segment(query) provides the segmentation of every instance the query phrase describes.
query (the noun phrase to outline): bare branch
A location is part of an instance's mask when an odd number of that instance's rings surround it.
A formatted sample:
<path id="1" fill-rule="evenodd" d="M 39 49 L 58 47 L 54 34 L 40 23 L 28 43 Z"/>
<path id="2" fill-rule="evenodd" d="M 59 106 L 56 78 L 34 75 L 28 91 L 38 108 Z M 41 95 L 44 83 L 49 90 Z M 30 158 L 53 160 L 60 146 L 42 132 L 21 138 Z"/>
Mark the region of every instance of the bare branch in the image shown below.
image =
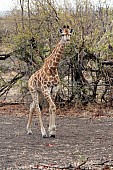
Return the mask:
<path id="1" fill-rule="evenodd" d="M 21 72 L 19 73 L 9 81 L 10 82 L 4 83 L 6 84 L 2 86 L 0 90 L 0 96 L 4 95 L 4 94 L 10 90 L 15 83 L 25 75 L 25 72 Z"/>
<path id="2" fill-rule="evenodd" d="M 7 54 L 0 54 L 0 60 L 5 60 L 11 56 L 11 53 Z"/>

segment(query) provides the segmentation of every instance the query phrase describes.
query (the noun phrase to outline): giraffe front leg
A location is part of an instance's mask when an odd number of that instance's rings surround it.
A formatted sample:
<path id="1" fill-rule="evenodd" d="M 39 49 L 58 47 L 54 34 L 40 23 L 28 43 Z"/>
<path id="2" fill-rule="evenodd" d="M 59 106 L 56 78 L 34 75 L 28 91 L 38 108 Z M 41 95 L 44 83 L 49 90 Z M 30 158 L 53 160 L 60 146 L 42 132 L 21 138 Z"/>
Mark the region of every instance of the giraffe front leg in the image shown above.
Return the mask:
<path id="1" fill-rule="evenodd" d="M 56 134 L 56 130 L 55 119 L 56 107 L 54 103 L 51 103 L 50 105 L 49 112 L 50 116 L 49 127 L 48 132 L 49 130 L 49 137 L 51 137 L 55 138 Z"/>
<path id="2" fill-rule="evenodd" d="M 50 106 L 49 111 L 50 115 L 49 128 L 49 136 L 51 137 L 55 137 L 56 133 L 55 117 L 56 111 L 56 105 L 52 102 L 54 101 L 50 102 Z M 52 96 L 52 100 L 55 100 L 57 92 L 58 92 L 59 88 L 58 84 L 56 87 L 55 85 L 52 89 L 51 96 Z"/>
<path id="3" fill-rule="evenodd" d="M 43 138 L 46 138 L 47 136 L 43 123 L 42 119 L 41 110 L 40 109 L 38 100 L 36 100 L 36 111 L 39 118 L 40 127 L 41 129 L 41 133 Z"/>
<path id="4" fill-rule="evenodd" d="M 55 139 L 56 132 L 55 119 L 56 107 L 54 103 L 50 94 L 51 89 L 47 89 L 49 90 L 45 90 L 43 93 L 44 96 L 47 100 L 49 104 L 49 112 L 50 116 L 49 121 L 49 128 L 48 129 L 49 133 L 49 137 L 54 137 Z"/>
<path id="5" fill-rule="evenodd" d="M 39 117 L 39 120 L 41 129 L 41 133 L 43 138 L 46 138 L 47 136 L 45 129 L 43 125 L 43 123 L 40 109 L 38 106 L 37 112 Z"/>

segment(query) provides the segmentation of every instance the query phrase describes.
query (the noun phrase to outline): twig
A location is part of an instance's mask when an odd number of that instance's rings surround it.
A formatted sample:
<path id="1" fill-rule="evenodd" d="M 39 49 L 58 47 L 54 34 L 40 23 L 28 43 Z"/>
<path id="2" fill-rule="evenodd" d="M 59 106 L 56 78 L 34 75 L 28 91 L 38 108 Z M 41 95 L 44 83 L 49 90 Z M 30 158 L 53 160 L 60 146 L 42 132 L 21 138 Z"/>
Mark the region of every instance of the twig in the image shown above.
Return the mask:
<path id="1" fill-rule="evenodd" d="M 82 165 L 83 167 L 84 163 L 85 165 L 88 160 L 88 157 L 86 160 L 77 166 L 75 167 L 76 166 L 71 164 L 71 163 L 66 166 L 50 165 L 43 164 L 32 167 L 30 168 L 33 169 L 38 169 L 39 170 L 48 168 L 50 170 L 80 170 L 81 168 Z"/>
<path id="2" fill-rule="evenodd" d="M 86 160 L 76 167 L 75 168 L 74 170 L 80 169 L 81 166 L 85 165 L 89 158 L 86 159 Z"/>
<path id="3" fill-rule="evenodd" d="M 104 164 L 109 162 L 112 161 L 113 161 L 113 159 L 111 160 L 107 160 L 101 163 L 93 164 L 94 165 L 104 165 Z"/>

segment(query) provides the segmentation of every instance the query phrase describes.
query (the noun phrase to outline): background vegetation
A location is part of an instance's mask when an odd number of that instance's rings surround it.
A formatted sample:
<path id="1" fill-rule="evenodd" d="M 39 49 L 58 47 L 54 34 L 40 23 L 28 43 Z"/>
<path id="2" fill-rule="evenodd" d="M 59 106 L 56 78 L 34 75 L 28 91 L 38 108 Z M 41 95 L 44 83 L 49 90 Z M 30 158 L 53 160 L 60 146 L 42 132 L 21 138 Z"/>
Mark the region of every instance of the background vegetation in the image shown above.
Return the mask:
<path id="1" fill-rule="evenodd" d="M 62 60 L 59 65 L 59 70 L 61 81 L 60 89 L 57 96 L 56 101 L 63 106 L 67 104 L 74 105 L 79 103 L 86 104 L 94 102 L 108 104 L 106 105 L 112 106 L 113 98 L 113 8 L 106 3 L 99 3 L 96 5 L 92 4 L 90 0 L 79 0 L 73 1 L 73 4 L 68 1 L 65 1 L 61 3 L 56 2 L 56 0 L 19 0 L 19 6 L 12 10 L 6 15 L 0 17 L 0 91 L 1 103 L 5 99 L 12 102 L 29 101 L 30 99 L 27 87 L 27 81 L 33 72 L 40 68 L 43 63 L 45 58 L 49 55 L 60 38 L 59 28 L 64 25 L 70 25 L 74 30 L 71 42 L 65 50 Z"/>

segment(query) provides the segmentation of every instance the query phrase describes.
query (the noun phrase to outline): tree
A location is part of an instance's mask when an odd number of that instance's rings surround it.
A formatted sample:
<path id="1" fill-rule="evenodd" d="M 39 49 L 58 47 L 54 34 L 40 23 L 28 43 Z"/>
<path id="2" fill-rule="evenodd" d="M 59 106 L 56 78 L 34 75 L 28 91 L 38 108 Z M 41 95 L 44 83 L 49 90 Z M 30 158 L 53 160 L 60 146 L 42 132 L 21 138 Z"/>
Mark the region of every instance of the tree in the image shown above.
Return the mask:
<path id="1" fill-rule="evenodd" d="M 19 0 L 20 4 L 20 8 L 15 9 L 7 16 L 2 17 L 1 22 L 4 22 L 4 27 L 2 31 L 2 45 L 4 45 L 8 52 L 7 53 L 3 52 L 0 57 L 0 60 L 7 61 L 8 58 L 12 56 L 20 62 L 26 64 L 25 68 L 17 72 L 18 77 L 24 81 L 23 76 L 25 78 L 27 72 L 27 78 L 36 70 L 40 68 L 43 63 L 45 58 L 51 53 L 51 51 L 59 38 L 58 30 L 60 26 L 63 26 L 64 22 L 69 25 L 75 29 L 72 39 L 72 41 L 66 50 L 60 65 L 59 70 L 61 78 L 62 87 L 58 95 L 57 99 L 63 101 L 61 100 L 65 99 L 64 103 L 75 103 L 78 99 L 85 104 L 89 102 L 98 102 L 98 97 L 106 102 L 109 102 L 108 96 L 109 96 L 108 92 L 112 93 L 112 63 L 113 43 L 112 28 L 113 30 L 112 15 L 113 9 L 106 4 L 106 6 L 102 6 L 101 2 L 96 8 L 90 1 L 86 0 L 76 1 L 74 8 L 66 2 L 63 7 L 56 5 L 56 1 L 44 0 L 31 0 L 33 1 L 25 0 Z M 101 95 L 98 89 L 99 89 L 100 85 L 102 86 L 103 90 L 101 88 Z M 3 71 L 3 66 L 1 70 L 1 76 Z M 1 85 L 1 90 L 5 87 Z M 16 67 L 13 69 L 17 71 Z M 66 65 L 62 65 L 63 62 Z M 21 77 L 22 72 L 23 77 Z"/>

